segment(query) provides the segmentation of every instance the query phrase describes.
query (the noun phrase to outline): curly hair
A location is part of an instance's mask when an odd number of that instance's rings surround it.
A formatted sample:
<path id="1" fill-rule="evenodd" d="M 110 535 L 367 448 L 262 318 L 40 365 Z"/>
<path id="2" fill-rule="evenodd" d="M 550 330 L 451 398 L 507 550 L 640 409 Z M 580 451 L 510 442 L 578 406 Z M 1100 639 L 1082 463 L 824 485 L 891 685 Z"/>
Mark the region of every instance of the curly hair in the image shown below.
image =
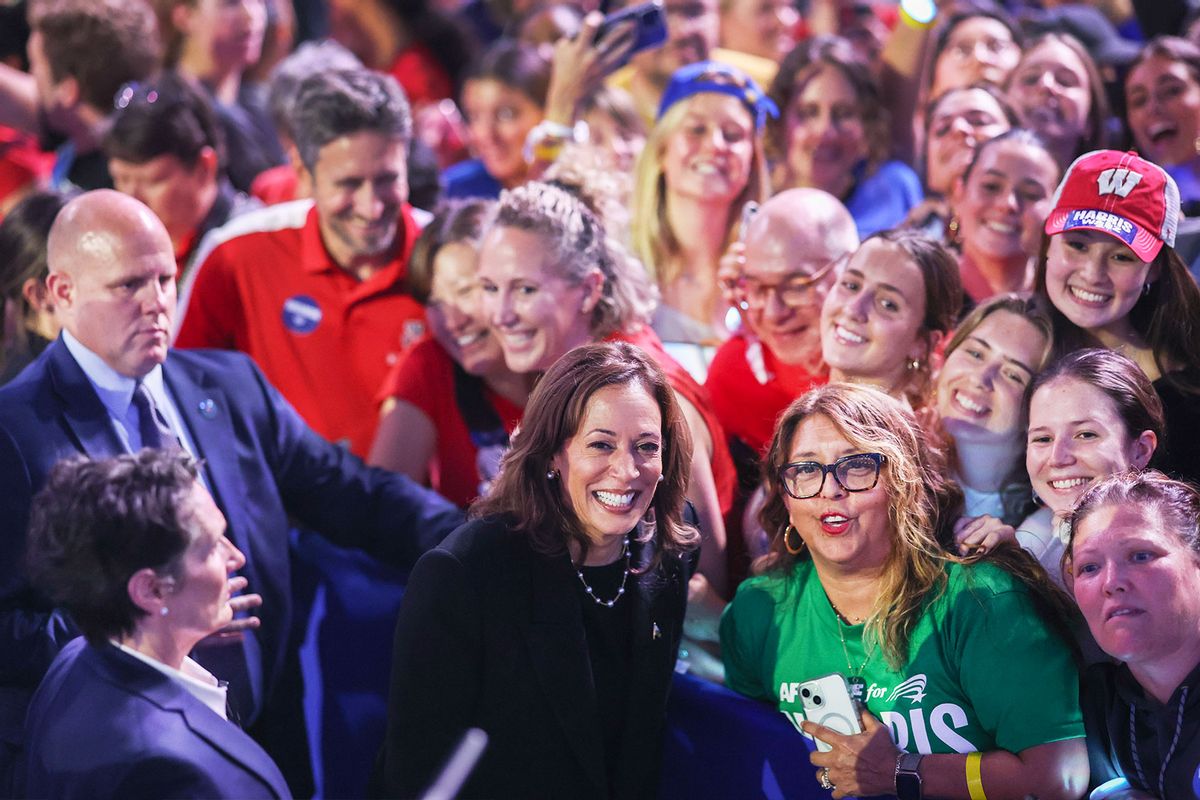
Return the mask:
<path id="1" fill-rule="evenodd" d="M 180 560 L 192 540 L 189 497 L 196 484 L 198 469 L 195 460 L 185 451 L 146 450 L 95 461 L 79 455 L 60 462 L 51 471 L 45 485 L 32 501 L 26 559 L 33 584 L 56 604 L 67 610 L 89 641 L 96 645 L 118 636 L 131 634 L 146 612 L 133 603 L 126 587 L 131 576 L 143 568 L 180 578 Z"/>
<path id="2" fill-rule="evenodd" d="M 648 323 L 656 295 L 639 264 L 609 236 L 599 216 L 586 199 L 581 186 L 571 188 L 543 181 L 530 181 L 520 186 L 503 191 L 487 225 L 487 229 L 508 228 L 534 233 L 541 238 L 547 250 L 547 260 L 569 284 L 579 284 L 592 269 L 599 269 L 604 279 L 601 298 L 592 312 L 589 329 L 597 339 L 618 331 L 631 332 Z"/>
<path id="3" fill-rule="evenodd" d="M 580 547 L 581 561 L 586 558 L 589 541 L 574 509 L 566 501 L 558 482 L 546 478 L 554 458 L 578 431 L 594 394 L 602 388 L 635 384 L 644 388 L 657 404 L 662 420 L 662 479 L 657 485 L 651 507 L 655 524 L 643 524 L 639 537 L 657 539 L 656 558 L 663 552 L 678 552 L 696 547 L 700 533 L 682 519 L 692 454 L 692 441 L 673 391 L 664 373 L 640 348 L 620 341 L 579 346 L 560 358 L 543 377 L 527 403 L 523 425 L 501 465 L 501 472 L 489 496 L 472 505 L 471 517 L 503 515 L 514 521 L 517 530 L 528 536 L 535 550 L 548 555 L 560 554 L 572 540 Z"/>

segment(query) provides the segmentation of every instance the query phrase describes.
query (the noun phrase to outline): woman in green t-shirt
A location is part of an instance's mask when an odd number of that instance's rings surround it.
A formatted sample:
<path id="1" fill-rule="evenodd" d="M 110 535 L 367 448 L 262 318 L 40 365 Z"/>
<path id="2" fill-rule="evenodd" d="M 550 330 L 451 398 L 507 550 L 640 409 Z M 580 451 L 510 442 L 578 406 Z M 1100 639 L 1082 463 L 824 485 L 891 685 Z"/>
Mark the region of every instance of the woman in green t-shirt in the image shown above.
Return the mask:
<path id="1" fill-rule="evenodd" d="M 810 756 L 822 786 L 836 789 L 834 796 L 896 794 L 901 798 L 1080 797 L 1087 786 L 1088 765 L 1078 702 L 1078 674 L 1067 644 L 1036 611 L 1062 600 L 1028 556 L 1006 545 L 984 560 L 947 554 L 937 543 L 938 509 L 952 507 L 958 489 L 947 482 L 940 458 L 929 450 L 911 410 L 875 389 L 833 383 L 811 391 L 792 404 L 780 420 L 767 459 L 768 498 L 761 519 L 774 541 L 756 576 L 743 584 L 722 619 L 721 638 L 728 685 L 741 693 L 772 702 L 801 730 L 833 746 L 830 752 Z M 804 721 L 799 683 L 832 673 L 842 673 L 864 707 L 861 734 L 843 735 Z"/>

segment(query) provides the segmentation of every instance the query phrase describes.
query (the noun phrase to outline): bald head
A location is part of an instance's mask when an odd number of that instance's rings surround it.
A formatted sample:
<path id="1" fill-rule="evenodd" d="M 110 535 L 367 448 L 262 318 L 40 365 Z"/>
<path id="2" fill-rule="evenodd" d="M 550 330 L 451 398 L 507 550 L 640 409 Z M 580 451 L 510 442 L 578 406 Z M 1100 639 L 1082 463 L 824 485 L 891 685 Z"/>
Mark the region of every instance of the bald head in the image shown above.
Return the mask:
<path id="1" fill-rule="evenodd" d="M 163 245 L 171 253 L 171 243 L 164 226 L 149 208 L 132 197 L 112 190 L 104 189 L 85 193 L 68 202 L 56 218 L 49 234 L 47 249 L 48 270 L 76 274 L 96 261 L 122 260 L 127 255 L 125 251 L 132 245 L 148 246 Z"/>
<path id="2" fill-rule="evenodd" d="M 162 223 L 144 204 L 129 196 L 108 189 L 85 193 L 69 202 L 58 215 L 49 234 L 47 253 L 49 272 L 47 283 L 65 330 L 122 375 L 139 378 L 165 359 L 175 305 L 175 259 L 170 239 Z"/>
<path id="3" fill-rule="evenodd" d="M 832 264 L 858 248 L 857 228 L 850 214 L 836 198 L 820 189 L 800 188 L 782 192 L 764 203 L 746 231 L 743 282 L 747 306 L 743 320 L 778 360 L 788 364 L 802 365 L 814 373 L 822 368 L 818 323 L 821 304 L 835 278 Z"/>
<path id="4" fill-rule="evenodd" d="M 788 254 L 796 261 L 811 260 L 817 262 L 817 266 L 856 250 L 859 244 L 857 228 L 853 219 L 842 203 L 829 193 L 814 188 L 796 188 L 777 194 L 763 204 L 749 226 L 746 237 L 747 258 L 757 251 L 767 250 L 776 255 Z"/>

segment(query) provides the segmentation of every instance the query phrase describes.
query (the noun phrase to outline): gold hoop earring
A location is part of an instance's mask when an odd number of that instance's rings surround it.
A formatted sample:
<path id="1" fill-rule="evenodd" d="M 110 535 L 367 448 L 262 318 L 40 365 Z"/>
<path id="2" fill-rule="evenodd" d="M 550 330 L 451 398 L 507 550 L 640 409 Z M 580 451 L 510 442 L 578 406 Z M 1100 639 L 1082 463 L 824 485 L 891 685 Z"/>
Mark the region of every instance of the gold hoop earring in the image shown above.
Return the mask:
<path id="1" fill-rule="evenodd" d="M 805 550 L 805 544 L 798 532 L 790 523 L 785 529 L 783 536 L 783 542 L 788 553 L 794 556 L 800 555 Z M 799 543 L 795 548 L 791 545 L 790 534 L 795 534 L 796 538 Z"/>

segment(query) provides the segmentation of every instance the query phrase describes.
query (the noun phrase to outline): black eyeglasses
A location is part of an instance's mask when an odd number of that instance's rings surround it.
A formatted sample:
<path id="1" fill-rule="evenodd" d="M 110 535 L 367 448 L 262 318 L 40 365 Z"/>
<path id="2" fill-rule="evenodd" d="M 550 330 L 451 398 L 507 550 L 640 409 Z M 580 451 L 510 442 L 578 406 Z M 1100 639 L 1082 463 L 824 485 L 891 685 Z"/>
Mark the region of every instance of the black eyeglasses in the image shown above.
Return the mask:
<path id="1" fill-rule="evenodd" d="M 848 492 L 862 492 L 876 487 L 882 465 L 886 463 L 886 456 L 879 453 L 863 453 L 844 456 L 831 464 L 809 461 L 787 463 L 779 470 L 778 477 L 786 493 L 797 500 L 814 497 L 822 491 L 826 476 L 831 473 L 840 487 Z"/>

